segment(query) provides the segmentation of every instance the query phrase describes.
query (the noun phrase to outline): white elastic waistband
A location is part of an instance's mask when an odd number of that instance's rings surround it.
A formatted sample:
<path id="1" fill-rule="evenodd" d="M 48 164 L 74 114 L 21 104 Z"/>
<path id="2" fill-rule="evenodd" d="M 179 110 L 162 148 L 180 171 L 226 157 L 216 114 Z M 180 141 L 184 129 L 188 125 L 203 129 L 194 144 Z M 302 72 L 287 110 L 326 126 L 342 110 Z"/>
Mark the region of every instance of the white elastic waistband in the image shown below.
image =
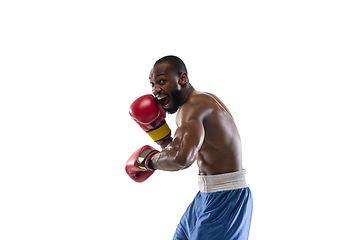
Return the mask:
<path id="1" fill-rule="evenodd" d="M 231 190 L 243 188 L 247 187 L 246 180 L 245 181 L 246 170 L 241 170 L 243 171 L 240 171 L 229 173 L 213 175 L 199 175 L 198 178 L 199 187 L 201 192 L 205 192 L 205 193 L 221 191 Z"/>

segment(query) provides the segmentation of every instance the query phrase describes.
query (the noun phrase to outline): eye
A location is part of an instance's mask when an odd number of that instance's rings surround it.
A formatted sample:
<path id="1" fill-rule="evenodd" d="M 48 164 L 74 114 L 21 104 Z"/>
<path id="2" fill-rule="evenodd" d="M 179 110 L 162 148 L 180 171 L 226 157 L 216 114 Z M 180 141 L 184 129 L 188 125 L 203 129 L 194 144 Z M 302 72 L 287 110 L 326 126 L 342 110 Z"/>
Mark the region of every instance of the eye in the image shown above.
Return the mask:
<path id="1" fill-rule="evenodd" d="M 162 79 L 158 82 L 162 85 L 166 83 L 166 80 L 164 79 Z"/>
<path id="2" fill-rule="evenodd" d="M 152 81 L 150 84 L 152 88 L 154 87 L 154 83 Z"/>

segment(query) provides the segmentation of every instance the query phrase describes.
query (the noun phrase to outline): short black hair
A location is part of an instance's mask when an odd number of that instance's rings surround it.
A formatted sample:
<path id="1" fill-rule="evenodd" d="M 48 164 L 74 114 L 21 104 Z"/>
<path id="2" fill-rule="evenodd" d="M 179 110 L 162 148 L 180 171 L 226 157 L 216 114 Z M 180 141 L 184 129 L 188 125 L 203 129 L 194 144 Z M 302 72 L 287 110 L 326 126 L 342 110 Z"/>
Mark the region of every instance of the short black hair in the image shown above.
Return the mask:
<path id="1" fill-rule="evenodd" d="M 156 61 L 154 65 L 154 66 L 161 63 L 166 62 L 168 62 L 171 66 L 174 71 L 180 75 L 180 74 L 184 72 L 187 74 L 187 70 L 185 65 L 184 63 L 179 57 L 171 55 L 169 55 L 164 57 L 163 57 Z"/>

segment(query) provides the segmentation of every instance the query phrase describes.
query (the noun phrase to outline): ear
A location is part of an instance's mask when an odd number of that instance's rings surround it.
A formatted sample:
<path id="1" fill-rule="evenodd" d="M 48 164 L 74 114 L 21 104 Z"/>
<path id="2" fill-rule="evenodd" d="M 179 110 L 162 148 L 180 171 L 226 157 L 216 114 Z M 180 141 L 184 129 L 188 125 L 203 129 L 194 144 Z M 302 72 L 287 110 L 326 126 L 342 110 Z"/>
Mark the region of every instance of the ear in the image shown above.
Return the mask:
<path id="1" fill-rule="evenodd" d="M 183 74 L 182 72 L 179 78 L 178 83 L 181 87 L 182 86 L 184 85 L 188 82 L 188 78 L 187 73 L 183 72 Z"/>

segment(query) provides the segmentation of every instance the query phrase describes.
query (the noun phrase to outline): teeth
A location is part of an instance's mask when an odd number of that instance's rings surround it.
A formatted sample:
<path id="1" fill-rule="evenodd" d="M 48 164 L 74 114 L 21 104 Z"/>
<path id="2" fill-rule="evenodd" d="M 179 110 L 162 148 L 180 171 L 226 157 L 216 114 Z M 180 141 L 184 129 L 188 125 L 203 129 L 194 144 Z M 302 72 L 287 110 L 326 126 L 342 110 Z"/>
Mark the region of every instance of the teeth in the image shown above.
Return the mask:
<path id="1" fill-rule="evenodd" d="M 160 96 L 156 98 L 159 100 L 160 100 L 166 97 L 167 96 L 161 96 L 160 98 Z"/>

